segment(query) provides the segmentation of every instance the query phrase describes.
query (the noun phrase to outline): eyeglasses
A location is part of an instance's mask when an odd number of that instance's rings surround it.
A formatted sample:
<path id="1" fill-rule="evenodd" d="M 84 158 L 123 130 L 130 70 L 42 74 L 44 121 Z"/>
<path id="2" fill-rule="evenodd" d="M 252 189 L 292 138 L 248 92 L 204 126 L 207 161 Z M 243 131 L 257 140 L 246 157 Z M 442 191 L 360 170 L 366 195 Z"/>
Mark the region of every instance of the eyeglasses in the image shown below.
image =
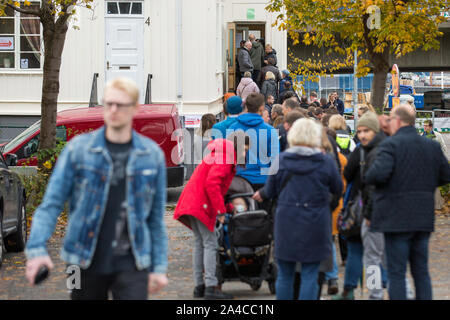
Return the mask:
<path id="1" fill-rule="evenodd" d="M 111 109 L 115 104 L 117 107 L 117 109 L 126 109 L 124 108 L 135 106 L 135 103 L 130 103 L 126 104 L 114 102 L 106 101 L 103 103 L 106 108 Z"/>

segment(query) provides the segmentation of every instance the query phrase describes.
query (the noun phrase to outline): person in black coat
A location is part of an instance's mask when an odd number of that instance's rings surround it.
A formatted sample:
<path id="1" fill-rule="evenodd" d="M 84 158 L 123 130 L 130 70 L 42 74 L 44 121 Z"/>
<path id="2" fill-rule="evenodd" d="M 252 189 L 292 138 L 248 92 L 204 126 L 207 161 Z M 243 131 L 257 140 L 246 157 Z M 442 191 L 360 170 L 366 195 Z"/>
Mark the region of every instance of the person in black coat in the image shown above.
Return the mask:
<path id="1" fill-rule="evenodd" d="M 300 119 L 295 121 L 288 134 L 289 149 L 280 154 L 279 165 L 277 172 L 269 176 L 264 188 L 255 193 L 254 199 L 258 201 L 277 197 L 278 201 L 274 221 L 275 258 L 278 266 L 278 271 L 276 283 L 276 295 L 279 300 L 292 300 L 294 288 L 293 287 L 296 262 L 302 262 L 301 285 L 299 299 L 308 300 L 316 300 L 318 296 L 318 276 L 320 262 L 328 258 L 331 254 L 331 215 L 329 203 L 329 193 L 341 195 L 343 187 L 342 181 L 333 158 L 321 151 L 323 128 L 318 122 L 310 119 Z"/>
<path id="2" fill-rule="evenodd" d="M 428 251 L 430 234 L 434 231 L 435 214 L 434 209 L 434 192 L 438 186 L 450 183 L 450 166 L 438 143 L 418 135 L 415 128 L 415 112 L 409 105 L 402 105 L 391 110 L 389 125 L 392 136 L 381 143 L 375 160 L 365 175 L 365 182 L 375 186 L 370 230 L 384 233 L 390 299 L 397 300 L 406 300 L 405 272 L 409 261 L 416 288 L 416 299 L 423 300 L 432 300 L 432 288 L 428 268 Z"/>
<path id="3" fill-rule="evenodd" d="M 264 61 L 263 61 L 265 66 L 270 65 L 269 58 L 273 58 L 274 60 L 274 64 L 271 65 L 276 66 L 277 66 L 277 53 L 275 49 L 274 50 L 270 44 L 266 44 L 265 46 L 265 50 Z"/>

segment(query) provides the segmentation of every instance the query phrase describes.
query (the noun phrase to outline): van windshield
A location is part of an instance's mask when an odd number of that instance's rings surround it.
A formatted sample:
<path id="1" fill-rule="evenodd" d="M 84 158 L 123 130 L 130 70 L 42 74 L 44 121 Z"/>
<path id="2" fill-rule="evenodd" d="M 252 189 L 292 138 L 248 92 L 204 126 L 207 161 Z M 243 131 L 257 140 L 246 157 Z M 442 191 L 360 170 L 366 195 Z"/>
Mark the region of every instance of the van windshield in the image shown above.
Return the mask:
<path id="1" fill-rule="evenodd" d="M 3 150 L 3 153 L 7 153 L 10 152 L 20 145 L 27 139 L 39 130 L 40 130 L 40 125 L 41 121 L 39 120 L 24 131 L 16 137 L 13 140 L 6 144 Z"/>

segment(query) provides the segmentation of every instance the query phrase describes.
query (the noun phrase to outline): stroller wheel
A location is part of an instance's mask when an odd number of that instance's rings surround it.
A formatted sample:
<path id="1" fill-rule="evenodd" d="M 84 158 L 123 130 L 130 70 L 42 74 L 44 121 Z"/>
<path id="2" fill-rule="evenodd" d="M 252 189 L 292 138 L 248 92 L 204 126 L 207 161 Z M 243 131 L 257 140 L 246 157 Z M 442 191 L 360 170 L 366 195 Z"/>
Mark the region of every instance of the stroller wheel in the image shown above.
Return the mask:
<path id="1" fill-rule="evenodd" d="M 257 291 L 261 288 L 262 282 L 260 281 L 257 281 L 253 282 L 250 286 L 252 290 Z"/>
<path id="2" fill-rule="evenodd" d="M 267 279 L 269 289 L 271 294 L 275 294 L 276 293 L 275 284 L 277 276 L 277 267 L 275 263 L 271 263 L 269 266 L 269 279 Z"/>

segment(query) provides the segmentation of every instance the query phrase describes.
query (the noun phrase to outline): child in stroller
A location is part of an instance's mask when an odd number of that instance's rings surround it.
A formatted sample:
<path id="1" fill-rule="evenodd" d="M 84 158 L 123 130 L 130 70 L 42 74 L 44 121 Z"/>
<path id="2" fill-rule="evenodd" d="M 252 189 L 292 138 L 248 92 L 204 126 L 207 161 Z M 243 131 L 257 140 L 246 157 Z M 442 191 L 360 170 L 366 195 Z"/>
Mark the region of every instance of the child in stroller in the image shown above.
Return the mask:
<path id="1" fill-rule="evenodd" d="M 253 189 L 249 183 L 244 179 L 240 177 L 234 177 L 226 197 L 225 203 L 228 208 L 232 208 L 231 212 L 226 214 L 217 224 L 216 230 L 218 241 L 218 252 L 217 277 L 220 285 L 227 281 L 241 281 L 250 285 L 253 290 L 258 290 L 261 286 L 264 280 L 268 282 L 270 293 L 275 294 L 276 265 L 270 260 L 273 242 L 273 223 L 272 218 L 265 210 L 261 210 L 257 202 L 252 197 L 254 193 Z"/>

